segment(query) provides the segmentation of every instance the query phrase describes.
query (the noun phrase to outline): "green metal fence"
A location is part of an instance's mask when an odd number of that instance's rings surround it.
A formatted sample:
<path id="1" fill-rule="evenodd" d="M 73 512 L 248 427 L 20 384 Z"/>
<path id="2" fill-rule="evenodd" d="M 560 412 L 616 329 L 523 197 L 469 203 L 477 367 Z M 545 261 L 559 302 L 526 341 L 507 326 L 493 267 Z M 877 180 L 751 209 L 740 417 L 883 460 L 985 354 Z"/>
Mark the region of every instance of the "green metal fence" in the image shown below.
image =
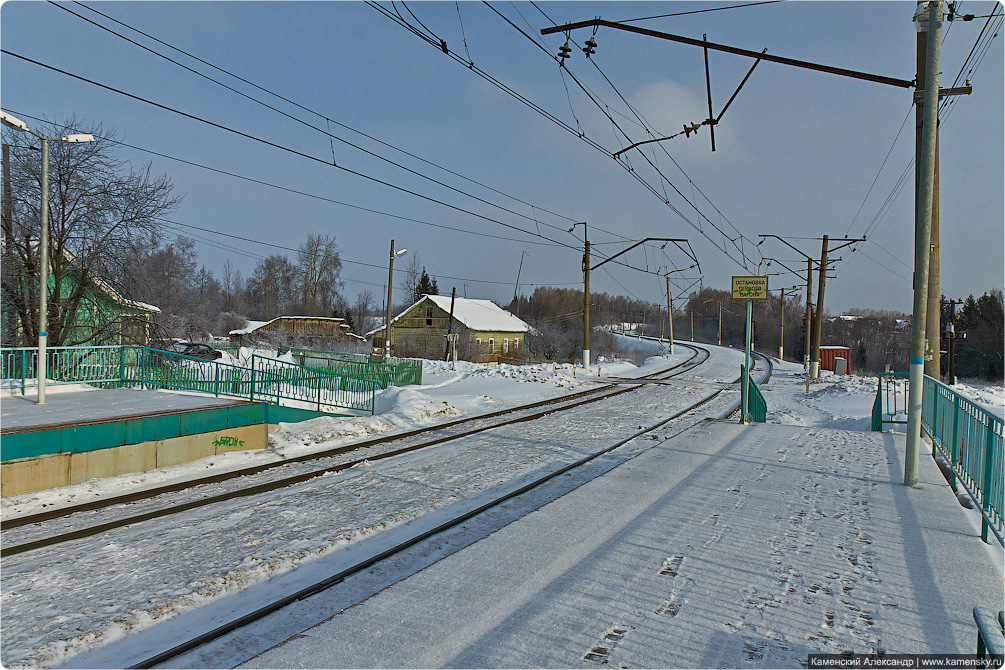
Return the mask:
<path id="1" fill-rule="evenodd" d="M 766 401 L 757 385 L 751 376 L 745 374 L 745 366 L 741 363 L 741 380 L 746 378 L 748 386 L 747 387 L 747 419 L 754 422 L 766 423 L 767 408 Z"/>
<path id="2" fill-rule="evenodd" d="M 982 539 L 987 543 L 989 531 L 1005 546 L 1003 539 L 1005 508 L 1005 432 L 1002 419 L 933 378 L 925 376 L 923 380 L 921 430 L 931 438 L 933 459 L 940 451 L 950 466 L 949 483 L 954 486 L 959 482 L 977 504 L 982 516 Z M 884 423 L 907 423 L 908 385 L 909 373 L 882 373 L 880 377 L 873 409 L 872 430 L 881 430 Z"/>
<path id="3" fill-rule="evenodd" d="M 97 384 L 106 383 L 118 385 L 121 379 L 120 351 L 122 347 L 113 345 L 88 347 L 47 347 L 46 352 L 46 378 L 48 384 L 69 384 L 80 383 Z M 0 348 L 0 388 L 18 388 L 24 394 L 26 386 L 36 386 L 38 362 L 38 348 Z"/>
<path id="4" fill-rule="evenodd" d="M 1003 545 L 1003 517 L 1005 513 L 1005 467 L 1003 460 L 1005 437 L 1002 419 L 927 375 L 923 380 L 922 429 L 931 438 L 933 445 L 933 458 L 939 450 L 951 466 L 950 484 L 961 483 L 979 505 L 982 513 L 982 539 L 987 543 L 989 529 Z"/>
<path id="5" fill-rule="evenodd" d="M 335 371 L 311 368 L 256 355 L 252 356 L 251 367 L 246 367 L 206 360 L 151 348 L 129 345 L 100 347 L 54 347 L 47 349 L 47 384 L 84 383 L 119 387 L 137 385 L 182 390 L 189 390 L 250 400 L 274 401 L 277 405 L 283 399 L 311 403 L 320 411 L 324 408 L 351 409 L 373 413 L 377 381 L 339 374 Z M 37 348 L 0 349 L 0 387 L 24 389 L 36 385 Z"/>
<path id="6" fill-rule="evenodd" d="M 909 373 L 902 373 L 890 372 L 880 374 L 878 384 L 876 397 L 872 410 L 872 431 L 881 431 L 884 423 L 907 424 L 908 381 Z"/>
<path id="7" fill-rule="evenodd" d="M 391 386 L 422 385 L 422 361 L 414 359 L 387 358 L 362 354 L 317 351 L 291 348 L 279 350 L 283 352 L 291 352 L 300 365 L 317 369 L 324 369 L 338 374 L 375 381 L 382 389 Z"/>
<path id="8" fill-rule="evenodd" d="M 377 382 L 369 379 L 363 379 L 265 357 L 253 355 L 251 365 L 253 397 L 260 400 L 276 398 L 276 405 L 281 398 L 316 404 L 319 411 L 325 406 L 353 409 L 373 413 Z"/>

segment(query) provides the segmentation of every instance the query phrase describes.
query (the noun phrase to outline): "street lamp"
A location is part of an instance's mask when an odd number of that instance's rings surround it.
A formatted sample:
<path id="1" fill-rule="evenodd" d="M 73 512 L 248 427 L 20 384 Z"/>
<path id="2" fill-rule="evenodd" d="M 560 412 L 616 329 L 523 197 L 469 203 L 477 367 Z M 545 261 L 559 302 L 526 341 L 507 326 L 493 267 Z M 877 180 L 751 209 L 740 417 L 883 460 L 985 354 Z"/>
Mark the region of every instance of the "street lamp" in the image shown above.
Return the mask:
<path id="1" fill-rule="evenodd" d="M 395 251 L 395 246 L 393 238 L 390 245 L 389 272 L 387 290 L 386 316 L 385 327 L 385 339 L 384 358 L 390 358 L 390 348 L 391 344 L 390 325 L 391 299 L 393 276 L 393 262 L 396 257 L 402 256 L 408 251 L 405 249 Z"/>
<path id="2" fill-rule="evenodd" d="M 44 404 L 45 398 L 47 326 L 48 242 L 49 235 L 48 226 L 48 142 L 59 141 L 70 143 L 93 142 L 95 138 L 90 134 L 70 134 L 57 138 L 46 137 L 32 130 L 22 121 L 8 114 L 0 112 L 0 121 L 4 125 L 18 131 L 30 133 L 41 140 L 42 162 L 41 185 L 41 231 L 39 243 L 40 249 L 40 281 L 37 386 L 37 404 Z"/>

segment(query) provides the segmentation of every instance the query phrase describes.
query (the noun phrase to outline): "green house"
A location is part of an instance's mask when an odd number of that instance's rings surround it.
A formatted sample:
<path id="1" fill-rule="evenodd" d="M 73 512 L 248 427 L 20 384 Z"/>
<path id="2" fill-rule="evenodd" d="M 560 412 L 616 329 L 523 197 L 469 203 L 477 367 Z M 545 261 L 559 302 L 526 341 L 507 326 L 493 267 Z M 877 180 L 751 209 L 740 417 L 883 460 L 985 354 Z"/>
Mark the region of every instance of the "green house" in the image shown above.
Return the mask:
<path id="1" fill-rule="evenodd" d="M 458 357 L 477 362 L 496 362 L 522 359 L 527 351 L 527 337 L 533 330 L 528 324 L 489 300 L 453 298 L 453 334 L 457 335 Z M 391 320 L 391 349 L 395 356 L 414 356 L 442 358 L 445 352 L 446 336 L 451 320 L 451 296 L 426 295 Z M 386 340 L 383 326 L 366 334 L 372 340 L 374 349 L 382 349 Z"/>
<path id="2" fill-rule="evenodd" d="M 72 254 L 64 250 L 64 261 L 57 280 L 55 271 L 48 275 L 49 324 L 48 328 L 51 344 L 57 335 L 60 343 L 67 346 L 82 344 L 95 345 L 147 344 L 150 335 L 151 315 L 161 311 L 158 307 L 123 297 L 105 280 L 91 274 L 84 274 L 78 267 Z M 36 332 L 25 333 L 25 325 L 18 320 L 13 333 L 17 341 L 30 342 L 37 336 Z M 87 277 L 83 291 L 79 290 L 82 275 Z M 37 297 L 37 288 L 32 293 Z"/>

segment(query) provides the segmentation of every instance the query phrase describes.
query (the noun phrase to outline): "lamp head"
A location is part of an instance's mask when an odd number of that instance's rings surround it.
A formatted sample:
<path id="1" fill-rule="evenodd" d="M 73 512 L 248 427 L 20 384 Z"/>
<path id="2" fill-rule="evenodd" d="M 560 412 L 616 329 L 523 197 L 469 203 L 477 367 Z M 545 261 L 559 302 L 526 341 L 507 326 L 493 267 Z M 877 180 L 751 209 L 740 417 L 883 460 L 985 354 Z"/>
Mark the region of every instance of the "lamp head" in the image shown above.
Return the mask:
<path id="1" fill-rule="evenodd" d="M 81 142 L 93 142 L 96 140 L 92 134 L 69 134 L 61 137 L 60 140 L 64 142 L 76 143 Z"/>
<path id="2" fill-rule="evenodd" d="M 6 113 L 0 112 L 0 122 L 3 125 L 19 131 L 29 132 L 28 126 L 22 121 Z"/>
<path id="3" fill-rule="evenodd" d="M 402 250 L 398 250 L 394 253 L 394 257 L 399 257 L 404 255 L 407 251 L 407 249 L 400 249 Z"/>

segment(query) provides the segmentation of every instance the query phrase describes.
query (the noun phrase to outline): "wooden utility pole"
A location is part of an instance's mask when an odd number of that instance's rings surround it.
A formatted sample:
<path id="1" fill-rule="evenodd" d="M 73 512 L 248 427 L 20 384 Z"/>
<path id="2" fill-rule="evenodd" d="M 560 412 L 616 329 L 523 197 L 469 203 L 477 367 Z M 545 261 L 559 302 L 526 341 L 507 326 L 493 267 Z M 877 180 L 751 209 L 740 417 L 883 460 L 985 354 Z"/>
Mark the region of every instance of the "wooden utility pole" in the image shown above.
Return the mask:
<path id="1" fill-rule="evenodd" d="M 456 291 L 456 287 L 452 287 L 449 319 L 446 339 L 447 339 L 445 351 L 445 356 L 444 361 L 446 362 L 449 358 L 451 343 L 451 339 L 453 320 L 454 308 Z"/>
<path id="2" fill-rule="evenodd" d="M 2 223 L 4 246 L 3 270 L 5 274 L 13 272 L 12 260 L 13 256 L 13 210 L 10 159 L 10 147 L 5 142 L 2 146 L 3 176 L 3 190 Z M 3 320 L 3 342 L 5 346 L 15 346 L 16 317 L 12 310 L 4 307 L 2 316 Z"/>
<path id="3" fill-rule="evenodd" d="M 822 324 L 824 297 L 828 248 L 828 236 L 824 235 L 822 239 L 821 257 L 819 269 L 818 287 L 816 313 L 814 320 L 812 333 L 810 365 L 810 377 L 815 378 L 819 377 L 820 363 L 820 350 L 822 331 Z"/>
<path id="4" fill-rule="evenodd" d="M 812 260 L 807 256 L 807 273 L 806 278 L 807 282 L 806 289 L 806 302 L 805 319 L 806 325 L 804 355 L 804 369 L 808 371 L 809 369 L 811 336 L 813 319 L 812 316 Z"/>

